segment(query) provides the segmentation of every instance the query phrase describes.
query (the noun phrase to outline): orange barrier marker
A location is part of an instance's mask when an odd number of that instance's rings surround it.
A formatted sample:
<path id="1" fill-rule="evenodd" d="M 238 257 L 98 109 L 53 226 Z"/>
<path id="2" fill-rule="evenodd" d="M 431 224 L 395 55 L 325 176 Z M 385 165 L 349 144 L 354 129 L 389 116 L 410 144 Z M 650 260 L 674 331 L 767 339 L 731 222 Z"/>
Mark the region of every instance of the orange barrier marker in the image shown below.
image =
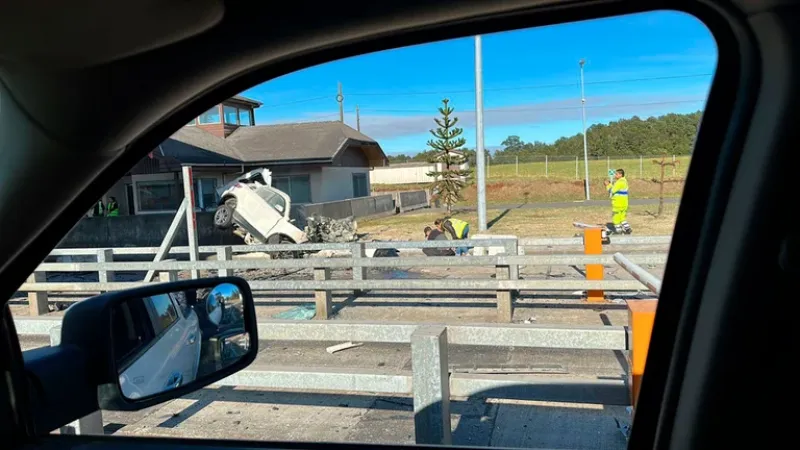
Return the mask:
<path id="1" fill-rule="evenodd" d="M 630 334 L 629 341 L 629 377 L 628 382 L 631 392 L 631 404 L 635 407 L 641 384 L 641 380 L 644 373 L 646 360 L 654 321 L 657 304 L 657 300 L 632 300 L 626 302 L 628 307 L 629 315 L 629 330 Z"/>
<path id="2" fill-rule="evenodd" d="M 586 255 L 602 255 L 602 228 L 586 228 L 584 231 L 584 247 Z M 603 280 L 604 268 L 602 264 L 588 264 L 585 266 L 586 280 Z M 587 302 L 604 302 L 604 290 L 587 290 Z"/>

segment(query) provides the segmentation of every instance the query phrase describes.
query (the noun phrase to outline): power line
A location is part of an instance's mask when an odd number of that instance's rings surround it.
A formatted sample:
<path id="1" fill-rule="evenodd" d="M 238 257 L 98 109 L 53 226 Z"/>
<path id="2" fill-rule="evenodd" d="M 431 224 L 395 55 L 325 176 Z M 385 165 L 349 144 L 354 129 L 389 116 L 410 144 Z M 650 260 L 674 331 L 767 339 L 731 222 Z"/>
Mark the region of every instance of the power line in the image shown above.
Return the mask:
<path id="1" fill-rule="evenodd" d="M 634 107 L 639 106 L 651 106 L 677 104 L 695 103 L 701 101 L 705 101 L 707 98 L 696 98 L 698 99 L 652 102 L 618 104 L 596 105 L 587 105 L 586 109 L 599 108 Z M 531 111 L 541 111 L 545 112 L 549 111 L 568 110 L 581 109 L 580 105 L 575 106 L 553 107 L 519 107 L 497 108 L 490 108 L 483 110 L 487 112 L 508 113 Z M 423 113 L 435 113 L 435 111 L 430 109 L 378 109 L 362 108 L 361 111 L 392 113 L 402 112 Z M 458 112 L 470 113 L 475 112 L 474 110 L 461 110 Z"/>
<path id="2" fill-rule="evenodd" d="M 266 108 L 270 108 L 289 105 L 304 103 L 321 100 L 326 99 L 331 99 L 335 101 L 335 96 L 319 96 L 321 97 L 316 97 L 287 102 L 261 106 L 259 109 Z"/>
<path id="3" fill-rule="evenodd" d="M 659 81 L 675 79 L 682 79 L 706 77 L 714 74 L 709 73 L 693 74 L 653 77 L 610 80 L 588 81 L 583 84 L 588 85 L 615 84 L 622 83 L 628 83 L 648 81 Z M 364 92 L 348 93 L 349 96 L 390 96 L 413 95 L 441 95 L 475 93 L 474 89 L 468 89 L 464 90 L 455 90 L 446 92 L 440 91 L 419 91 L 397 92 Z M 484 91 L 491 91 L 495 92 L 502 91 L 511 91 L 533 89 L 541 89 L 578 86 L 578 81 L 571 83 L 567 83 L 539 85 L 526 85 L 513 87 L 495 88 L 484 88 Z"/>

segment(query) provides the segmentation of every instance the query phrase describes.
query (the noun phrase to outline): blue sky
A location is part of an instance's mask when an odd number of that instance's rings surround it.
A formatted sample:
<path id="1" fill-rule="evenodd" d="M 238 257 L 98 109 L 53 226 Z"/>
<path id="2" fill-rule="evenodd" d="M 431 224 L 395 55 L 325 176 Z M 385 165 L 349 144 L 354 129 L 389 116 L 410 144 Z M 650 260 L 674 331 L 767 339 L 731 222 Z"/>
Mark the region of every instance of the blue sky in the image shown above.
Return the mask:
<path id="1" fill-rule="evenodd" d="M 581 132 L 579 59 L 586 58 L 585 83 L 588 125 L 639 115 L 645 117 L 673 112 L 692 112 L 703 108 L 717 60 L 716 44 L 708 29 L 694 17 L 682 13 L 663 11 L 484 35 L 483 48 L 485 147 L 496 148 L 508 135 L 518 135 L 525 141 L 551 141 Z M 335 100 L 338 81 L 343 85 L 346 124 L 356 128 L 355 107 L 360 107 L 362 132 L 378 140 L 386 152 L 411 154 L 424 150 L 442 99 L 449 98 L 463 127 L 468 147 L 475 148 L 475 114 L 474 39 L 470 37 L 380 52 L 328 63 L 283 76 L 247 90 L 242 94 L 265 103 L 256 112 L 256 124 L 265 124 L 338 119 L 338 105 Z"/>

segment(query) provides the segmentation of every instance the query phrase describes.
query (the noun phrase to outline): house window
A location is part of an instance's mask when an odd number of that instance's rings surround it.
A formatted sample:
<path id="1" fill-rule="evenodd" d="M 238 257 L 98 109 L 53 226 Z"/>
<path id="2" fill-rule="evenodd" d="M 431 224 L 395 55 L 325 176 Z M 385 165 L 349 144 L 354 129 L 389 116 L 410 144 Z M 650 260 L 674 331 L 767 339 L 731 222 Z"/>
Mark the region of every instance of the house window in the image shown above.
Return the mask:
<path id="1" fill-rule="evenodd" d="M 215 106 L 210 109 L 198 117 L 198 122 L 201 124 L 215 124 L 220 123 L 220 115 L 219 106 Z"/>
<path id="2" fill-rule="evenodd" d="M 218 203 L 217 186 L 217 178 L 194 178 L 195 202 L 195 207 L 202 211 L 213 211 L 216 207 Z"/>
<path id="3" fill-rule="evenodd" d="M 191 120 L 186 126 L 195 126 L 197 122 L 197 118 L 195 118 Z"/>
<path id="4" fill-rule="evenodd" d="M 352 175 L 353 191 L 353 198 L 364 197 L 369 196 L 367 177 L 367 173 L 355 173 Z"/>
<path id="5" fill-rule="evenodd" d="M 223 107 L 224 117 L 225 124 L 238 125 L 238 110 L 236 107 L 224 105 Z"/>
<path id="6" fill-rule="evenodd" d="M 251 110 L 249 109 L 240 109 L 238 110 L 239 118 L 239 124 L 242 126 L 249 126 L 251 125 L 250 114 Z"/>
<path id="7" fill-rule="evenodd" d="M 183 198 L 183 192 L 177 181 L 173 180 L 160 180 L 158 181 L 140 181 L 135 183 L 137 191 L 138 203 L 138 212 L 168 212 L 177 210 Z"/>
<path id="8" fill-rule="evenodd" d="M 288 176 L 273 177 L 273 187 L 285 193 L 289 196 L 293 203 L 311 203 L 311 198 L 310 175 L 292 175 Z"/>

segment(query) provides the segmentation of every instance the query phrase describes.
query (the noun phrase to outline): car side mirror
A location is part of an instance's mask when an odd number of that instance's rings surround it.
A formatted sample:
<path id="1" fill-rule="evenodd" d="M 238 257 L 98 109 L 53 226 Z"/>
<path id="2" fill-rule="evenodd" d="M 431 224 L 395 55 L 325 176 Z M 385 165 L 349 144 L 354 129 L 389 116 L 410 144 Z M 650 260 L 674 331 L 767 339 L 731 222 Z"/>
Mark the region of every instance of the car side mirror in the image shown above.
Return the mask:
<path id="1" fill-rule="evenodd" d="M 159 284 L 104 294 L 75 304 L 66 311 L 62 326 L 61 346 L 77 345 L 90 355 L 98 374 L 98 403 L 101 409 L 127 411 L 138 410 L 185 395 L 217 381 L 246 367 L 254 360 L 258 349 L 257 328 L 252 294 L 246 281 L 237 277 L 221 277 Z"/>

